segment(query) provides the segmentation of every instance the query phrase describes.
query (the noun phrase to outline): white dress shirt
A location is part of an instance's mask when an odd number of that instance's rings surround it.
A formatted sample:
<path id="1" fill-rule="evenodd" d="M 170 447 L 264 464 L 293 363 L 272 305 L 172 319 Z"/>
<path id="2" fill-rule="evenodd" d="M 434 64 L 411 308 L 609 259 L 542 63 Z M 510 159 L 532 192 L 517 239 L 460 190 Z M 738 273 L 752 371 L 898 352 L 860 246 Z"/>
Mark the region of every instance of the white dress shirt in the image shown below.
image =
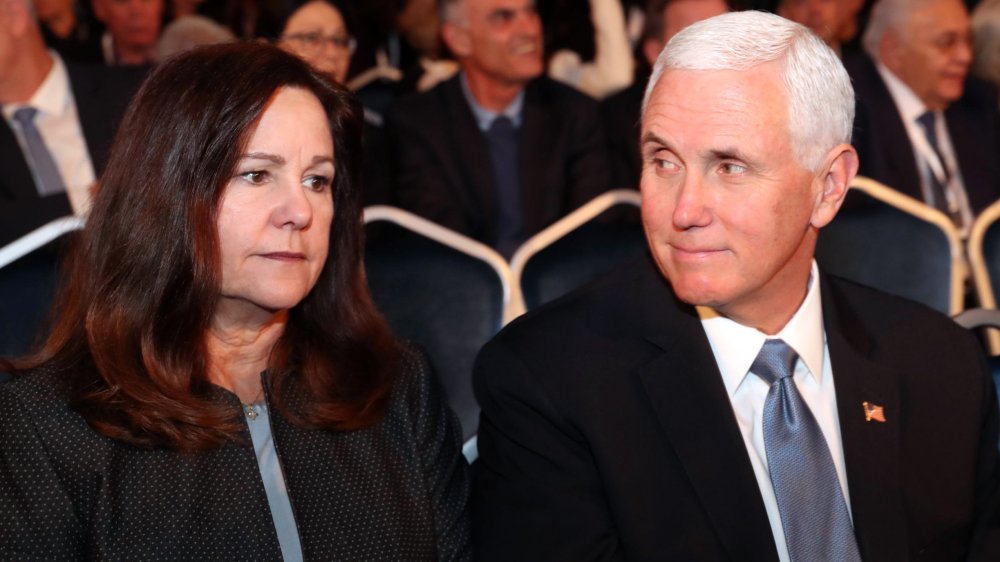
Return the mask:
<path id="1" fill-rule="evenodd" d="M 18 141 L 29 167 L 35 169 L 26 147 L 23 132 L 13 118 L 14 112 L 24 107 L 34 107 L 37 111 L 34 123 L 54 160 L 67 191 L 70 203 L 76 215 L 84 215 L 89 211 L 91 200 L 90 191 L 95 182 L 95 171 L 86 144 L 66 68 L 62 60 L 55 52 L 49 50 L 53 63 L 51 70 L 27 103 L 4 104 L 2 108 L 3 115 Z"/>
<path id="2" fill-rule="evenodd" d="M 764 403 L 770 387 L 764 380 L 748 371 L 768 336 L 756 329 L 739 324 L 705 307 L 698 307 L 698 311 L 724 382 L 760 489 L 780 560 L 786 562 L 789 556 L 777 502 L 769 474 L 762 427 Z M 823 322 L 821 297 L 817 265 L 814 260 L 806 296 L 799 308 L 782 330 L 772 338 L 784 340 L 799 356 L 793 377 L 797 388 L 816 419 L 829 447 L 844 496 L 850 513 L 850 502 L 837 409 L 835 388 Z"/>
<path id="3" fill-rule="evenodd" d="M 876 62 L 876 66 L 891 96 L 903 122 L 913 150 L 921 181 L 921 191 L 924 201 L 933 205 L 934 200 L 931 179 L 935 175 L 943 179 L 945 170 L 941 166 L 946 164 L 950 177 L 946 189 L 946 194 L 949 199 L 948 206 L 961 214 L 963 224 L 957 225 L 966 237 L 973 218 L 956 156 L 942 111 L 934 111 L 936 134 L 940 151 L 946 162 L 942 164 L 927 139 L 926 132 L 916 119 L 929 110 L 910 88 L 881 63 Z"/>

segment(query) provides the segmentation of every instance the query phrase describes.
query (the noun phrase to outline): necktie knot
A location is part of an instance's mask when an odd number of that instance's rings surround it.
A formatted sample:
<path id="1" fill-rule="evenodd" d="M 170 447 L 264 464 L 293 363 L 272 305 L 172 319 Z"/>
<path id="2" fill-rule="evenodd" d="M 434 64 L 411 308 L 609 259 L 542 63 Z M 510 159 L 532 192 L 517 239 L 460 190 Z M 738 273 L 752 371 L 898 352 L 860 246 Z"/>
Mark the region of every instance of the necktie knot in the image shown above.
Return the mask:
<path id="1" fill-rule="evenodd" d="M 936 119 L 933 111 L 927 111 L 917 117 L 917 121 L 924 130 L 926 135 L 930 138 L 933 138 L 932 144 L 936 144 Z"/>
<path id="2" fill-rule="evenodd" d="M 505 115 L 499 115 L 490 123 L 489 132 L 492 134 L 508 135 L 514 132 L 515 130 L 512 120 Z"/>
<path id="3" fill-rule="evenodd" d="M 38 111 L 36 108 L 27 106 L 19 109 L 14 112 L 13 117 L 22 127 L 32 124 Z"/>
<path id="4" fill-rule="evenodd" d="M 750 370 L 769 384 L 791 376 L 794 372 L 794 367 L 798 357 L 796 352 L 782 340 L 778 339 L 766 340 L 761 350 L 755 359 Z"/>

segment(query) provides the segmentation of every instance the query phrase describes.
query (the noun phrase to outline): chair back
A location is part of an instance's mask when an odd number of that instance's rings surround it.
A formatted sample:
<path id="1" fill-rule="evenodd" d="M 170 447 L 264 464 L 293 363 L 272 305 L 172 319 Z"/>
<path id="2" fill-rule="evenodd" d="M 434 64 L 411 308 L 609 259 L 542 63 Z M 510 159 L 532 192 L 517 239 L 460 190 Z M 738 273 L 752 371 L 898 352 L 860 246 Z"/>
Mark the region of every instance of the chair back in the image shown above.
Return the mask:
<path id="1" fill-rule="evenodd" d="M 0 356 L 18 356 L 29 352 L 34 344 L 44 335 L 42 331 L 57 287 L 59 267 L 62 250 L 70 236 L 84 225 L 81 218 L 70 216 L 53 221 L 0 248 Z"/>
<path id="2" fill-rule="evenodd" d="M 511 257 L 511 267 L 525 308 L 529 310 L 563 295 L 647 253 L 647 245 L 641 223 L 635 215 L 640 203 L 639 192 L 632 190 L 613 190 L 600 195 L 529 239 Z M 606 217 L 606 214 L 623 212 L 622 216 Z"/>
<path id="3" fill-rule="evenodd" d="M 402 210 L 384 205 L 365 208 L 365 221 L 369 239 L 366 245 L 365 265 L 369 286 L 376 304 L 384 315 L 397 337 L 413 341 L 426 351 L 455 411 L 461 420 L 465 440 L 473 437 L 477 430 L 479 409 L 472 392 L 472 366 L 478 350 L 506 323 L 511 296 L 510 273 L 504 259 L 492 249 L 478 242 Z"/>
<path id="4" fill-rule="evenodd" d="M 859 177 L 852 182 L 844 207 L 833 221 L 820 231 L 815 256 L 824 271 L 900 296 L 923 303 L 948 315 L 954 315 L 962 311 L 964 266 L 960 235 L 951 220 L 943 213 L 869 178 Z"/>

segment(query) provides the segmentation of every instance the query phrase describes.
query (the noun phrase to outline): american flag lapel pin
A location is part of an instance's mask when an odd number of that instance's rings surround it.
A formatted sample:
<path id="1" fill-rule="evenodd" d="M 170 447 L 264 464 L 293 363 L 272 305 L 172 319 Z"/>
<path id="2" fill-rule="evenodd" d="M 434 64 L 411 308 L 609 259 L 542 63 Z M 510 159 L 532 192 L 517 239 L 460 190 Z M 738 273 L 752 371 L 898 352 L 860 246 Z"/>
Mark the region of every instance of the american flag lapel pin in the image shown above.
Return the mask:
<path id="1" fill-rule="evenodd" d="M 883 407 L 870 402 L 864 401 L 863 404 L 865 415 L 865 421 L 868 422 L 875 421 L 881 423 L 885 423 L 886 421 L 885 415 Z"/>

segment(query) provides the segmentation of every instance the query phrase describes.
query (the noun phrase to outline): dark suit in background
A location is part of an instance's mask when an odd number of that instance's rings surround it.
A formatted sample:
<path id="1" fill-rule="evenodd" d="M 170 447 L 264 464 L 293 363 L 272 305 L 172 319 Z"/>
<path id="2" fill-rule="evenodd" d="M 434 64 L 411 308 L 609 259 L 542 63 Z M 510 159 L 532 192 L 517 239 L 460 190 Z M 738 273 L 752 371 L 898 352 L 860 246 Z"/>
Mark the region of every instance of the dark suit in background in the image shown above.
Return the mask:
<path id="1" fill-rule="evenodd" d="M 497 230 L 496 190 L 488 144 L 462 92 L 459 75 L 428 91 L 402 98 L 391 112 L 388 127 L 397 169 L 393 200 L 399 206 L 490 245 L 495 245 Z M 532 80 L 526 86 L 519 137 L 521 196 L 524 236 L 530 236 L 594 197 L 610 188 L 605 137 L 594 101 L 573 89 L 543 77 Z"/>
<path id="2" fill-rule="evenodd" d="M 149 69 L 143 68 L 115 68 L 76 65 L 67 62 L 66 66 L 81 128 L 95 173 L 99 177 L 106 163 L 114 134 L 128 104 Z M 14 134 L 6 120 L 0 118 L 0 160 L 3 164 L 3 172 L 0 176 L 0 245 L 4 245 L 52 220 L 73 213 L 68 197 L 65 193 L 44 197 L 38 195 L 29 165 Z M 56 153 L 59 147 L 48 147 L 51 152 Z"/>
<path id="3" fill-rule="evenodd" d="M 923 201 L 919 171 L 913 148 L 897 108 L 872 59 L 862 51 L 844 59 L 844 64 L 852 79 L 857 97 L 856 113 L 853 142 L 860 156 L 859 174 L 873 178 L 911 197 Z M 943 112 L 971 209 L 975 215 L 1000 197 L 1000 116 L 996 92 L 993 87 L 971 76 L 966 83 L 963 96 Z"/>
<path id="4" fill-rule="evenodd" d="M 778 560 L 765 508 L 740 430 L 704 329 L 694 308 L 679 301 L 654 265 L 648 262 L 516 320 L 480 352 L 475 371 L 475 392 L 482 409 L 474 503 L 474 533 L 479 560 L 557 561 L 606 560 Z M 823 314 L 836 392 L 853 523 L 864 561 L 961 560 L 978 521 L 982 522 L 997 479 L 997 402 L 976 340 L 948 319 L 921 306 L 821 274 Z M 975 559 L 995 559 L 996 537 L 980 532 Z M 884 405 L 886 423 L 865 422 L 863 401 Z"/>
<path id="5" fill-rule="evenodd" d="M 641 155 L 639 150 L 640 136 L 641 103 L 645 90 L 647 79 L 638 80 L 626 89 L 607 98 L 600 103 L 600 109 L 609 140 L 609 155 L 611 162 L 611 181 L 613 187 L 638 189 L 642 163 Z"/>

